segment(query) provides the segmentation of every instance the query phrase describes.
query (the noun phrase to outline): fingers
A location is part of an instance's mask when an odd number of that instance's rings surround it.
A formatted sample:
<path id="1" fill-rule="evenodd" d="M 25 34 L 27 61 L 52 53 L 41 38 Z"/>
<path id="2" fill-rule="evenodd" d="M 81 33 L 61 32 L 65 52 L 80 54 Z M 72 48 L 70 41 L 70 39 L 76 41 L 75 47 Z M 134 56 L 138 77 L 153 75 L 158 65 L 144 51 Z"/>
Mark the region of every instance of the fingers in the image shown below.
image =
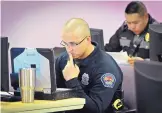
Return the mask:
<path id="1" fill-rule="evenodd" d="M 132 65 L 134 64 L 134 58 L 132 57 L 128 57 L 128 63 Z"/>
<path id="2" fill-rule="evenodd" d="M 74 65 L 73 58 L 71 53 L 68 53 L 69 57 L 69 63 L 73 65 Z"/>
<path id="3" fill-rule="evenodd" d="M 78 71 L 79 69 L 79 68 L 75 63 L 75 67 Z"/>
<path id="4" fill-rule="evenodd" d="M 129 64 L 134 65 L 135 61 L 138 60 L 145 60 L 139 57 L 128 57 L 128 62 Z"/>
<path id="5" fill-rule="evenodd" d="M 145 60 L 143 58 L 139 57 L 135 57 L 135 60 Z"/>
<path id="6" fill-rule="evenodd" d="M 67 64 L 66 66 L 70 66 L 70 61 L 68 59 Z"/>
<path id="7" fill-rule="evenodd" d="M 134 58 L 130 57 L 128 57 L 128 62 L 134 61 Z"/>
<path id="8" fill-rule="evenodd" d="M 129 62 L 132 66 L 134 63 L 134 61 L 129 61 Z"/>
<path id="9" fill-rule="evenodd" d="M 69 63 L 74 65 L 72 54 L 69 52 L 67 48 L 69 47 L 66 45 L 65 46 L 66 50 L 69 56 L 69 60 L 70 62 Z"/>

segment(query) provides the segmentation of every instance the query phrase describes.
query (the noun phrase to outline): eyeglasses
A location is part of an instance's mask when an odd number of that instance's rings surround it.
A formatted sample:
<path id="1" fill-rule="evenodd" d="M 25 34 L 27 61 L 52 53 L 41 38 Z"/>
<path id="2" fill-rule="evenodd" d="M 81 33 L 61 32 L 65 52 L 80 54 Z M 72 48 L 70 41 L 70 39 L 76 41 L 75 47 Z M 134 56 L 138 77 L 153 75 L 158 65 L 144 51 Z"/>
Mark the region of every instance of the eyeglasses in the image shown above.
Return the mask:
<path id="1" fill-rule="evenodd" d="M 87 37 L 87 35 L 85 38 L 78 43 L 72 42 L 67 43 L 63 41 L 62 40 L 60 44 L 65 47 L 65 46 L 69 46 L 69 45 L 73 47 L 74 47 L 82 43 Z"/>

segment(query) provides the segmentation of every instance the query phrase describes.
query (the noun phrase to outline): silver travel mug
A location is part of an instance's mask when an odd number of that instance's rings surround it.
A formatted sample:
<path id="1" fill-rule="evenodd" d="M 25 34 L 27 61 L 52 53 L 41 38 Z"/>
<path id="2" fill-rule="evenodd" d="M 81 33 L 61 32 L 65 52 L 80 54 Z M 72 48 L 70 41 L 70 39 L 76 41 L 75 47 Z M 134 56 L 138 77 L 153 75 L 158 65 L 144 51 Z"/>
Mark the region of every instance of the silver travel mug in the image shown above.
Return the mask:
<path id="1" fill-rule="evenodd" d="M 35 85 L 36 83 L 36 69 L 34 68 L 22 68 L 21 70 L 20 68 L 19 77 L 19 85 L 20 89 L 21 97 L 23 103 L 29 103 L 34 102 Z"/>

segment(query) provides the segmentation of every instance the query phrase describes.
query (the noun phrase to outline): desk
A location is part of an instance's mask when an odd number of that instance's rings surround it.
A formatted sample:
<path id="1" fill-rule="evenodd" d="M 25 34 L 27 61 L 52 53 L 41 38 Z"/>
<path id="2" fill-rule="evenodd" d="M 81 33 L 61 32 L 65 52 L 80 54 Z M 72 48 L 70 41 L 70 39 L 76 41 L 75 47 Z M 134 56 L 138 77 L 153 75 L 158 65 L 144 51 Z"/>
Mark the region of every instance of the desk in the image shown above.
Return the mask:
<path id="1" fill-rule="evenodd" d="M 70 99 L 56 100 L 58 101 L 52 100 L 35 100 L 34 103 L 30 103 L 14 102 L 1 102 L 1 109 L 2 113 L 39 113 L 54 112 L 65 111 L 69 110 L 82 109 L 85 103 L 85 99 L 83 98 L 68 98 Z"/>

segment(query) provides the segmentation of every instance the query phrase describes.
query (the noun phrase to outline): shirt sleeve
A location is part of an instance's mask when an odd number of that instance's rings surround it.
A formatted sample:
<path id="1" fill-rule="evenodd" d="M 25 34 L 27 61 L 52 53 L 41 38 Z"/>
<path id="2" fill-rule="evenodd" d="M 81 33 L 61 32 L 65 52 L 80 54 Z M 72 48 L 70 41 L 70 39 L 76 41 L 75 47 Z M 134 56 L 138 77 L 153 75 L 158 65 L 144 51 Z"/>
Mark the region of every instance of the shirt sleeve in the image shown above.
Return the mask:
<path id="1" fill-rule="evenodd" d="M 105 49 L 105 51 L 110 52 L 119 52 L 123 49 L 122 48 L 120 45 L 120 41 L 119 38 L 120 40 L 119 34 L 121 30 L 121 26 L 110 39 L 108 44 L 107 42 L 104 47 Z"/>
<path id="2" fill-rule="evenodd" d="M 77 93 L 79 97 L 84 98 L 86 99 L 86 103 L 84 107 L 81 112 L 102 113 L 109 107 L 114 95 L 114 94 L 118 88 L 121 83 L 121 78 L 117 76 L 120 76 L 115 74 L 118 74 L 113 72 L 107 71 L 108 72 L 101 70 L 103 71 L 97 72 L 96 71 L 95 77 L 92 83 L 92 88 L 90 89 L 88 94 L 85 93 L 81 86 L 81 84 L 77 78 L 72 79 L 68 81 L 66 81 L 66 85 L 68 88 L 72 88 L 77 89 Z"/>

